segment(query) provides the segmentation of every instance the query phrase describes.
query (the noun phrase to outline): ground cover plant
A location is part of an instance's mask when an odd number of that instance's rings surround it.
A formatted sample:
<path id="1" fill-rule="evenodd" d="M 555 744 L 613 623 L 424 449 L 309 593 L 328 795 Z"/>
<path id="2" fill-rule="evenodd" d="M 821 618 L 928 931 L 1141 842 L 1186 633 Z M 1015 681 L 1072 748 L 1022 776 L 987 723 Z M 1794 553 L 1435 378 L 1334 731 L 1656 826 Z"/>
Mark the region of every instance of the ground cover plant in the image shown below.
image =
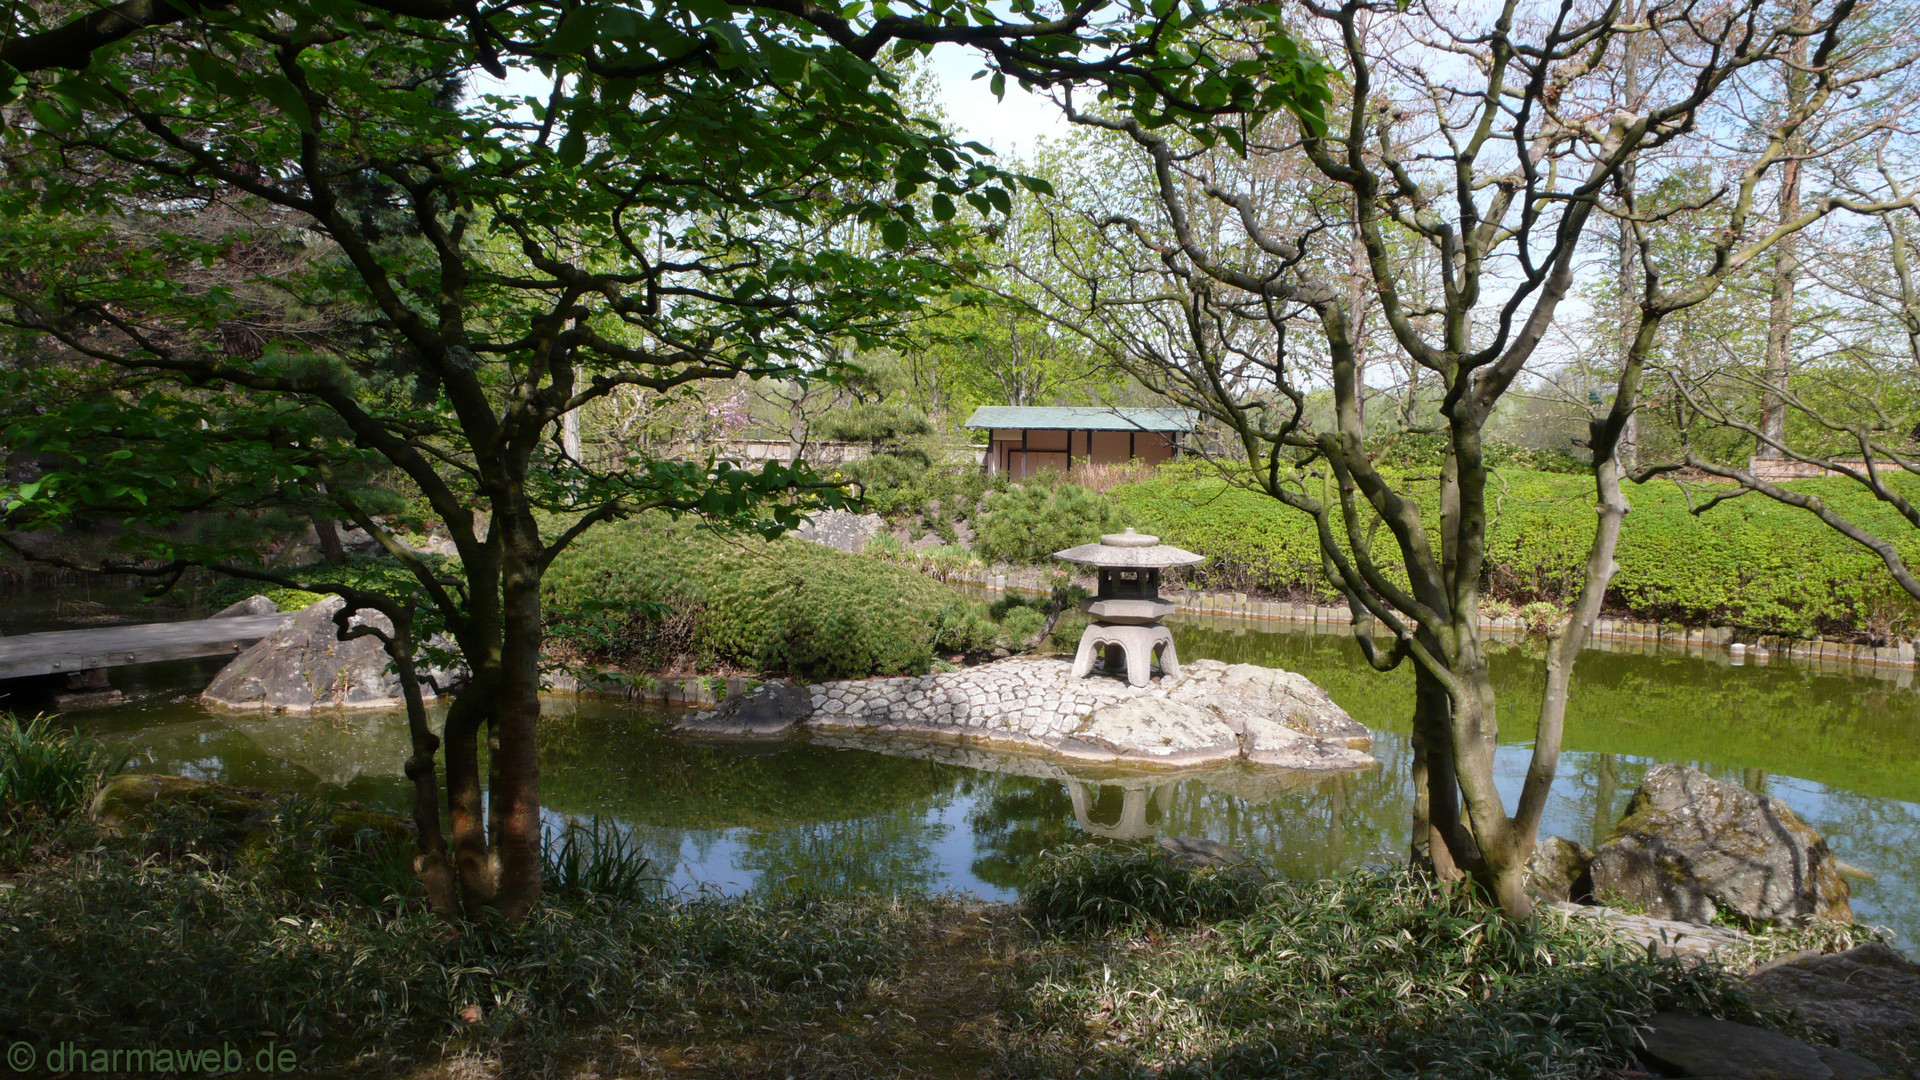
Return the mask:
<path id="1" fill-rule="evenodd" d="M 1680 1010 L 1757 1023 L 1781 1022 L 1756 1014 L 1734 977 L 1718 966 L 1656 956 L 1564 919 L 1509 920 L 1485 901 L 1419 872 L 1371 870 L 1316 883 L 1273 882 L 1243 867 L 1173 868 L 1150 845 L 1083 844 L 1044 855 L 1021 892 L 1041 932 L 1079 943 L 1035 965 L 1021 1008 L 1025 1026 L 1018 1044 L 1023 1074 L 1160 1075 L 1182 1077 L 1585 1077 L 1638 1067 L 1632 1053 L 1635 1024 L 1658 1010 Z"/>
<path id="2" fill-rule="evenodd" d="M 1856 634 L 1883 641 L 1920 630 L 1920 610 L 1881 569 L 1879 556 L 1858 545 L 1834 543 L 1825 525 L 1798 510 L 1749 497 L 1696 517 L 1699 496 L 1666 480 L 1627 487 L 1633 526 L 1622 531 L 1616 552 L 1619 568 L 1607 589 L 1607 608 L 1647 620 L 1734 626 L 1760 633 L 1801 636 L 1819 632 Z M 1203 584 L 1303 597 L 1334 595 L 1325 583 L 1312 518 L 1275 508 L 1271 499 L 1211 476 L 1204 466 L 1174 466 L 1147 482 L 1116 487 L 1112 498 L 1139 527 L 1210 558 L 1194 575 Z M 1569 604 L 1582 584 L 1581 559 L 1594 534 L 1591 484 L 1579 475 L 1503 468 L 1493 474 L 1486 542 L 1486 596 L 1516 608 L 1530 603 Z M 1838 479 L 1796 483 L 1864 521 L 1892 524 L 1898 513 Z M 1393 471 L 1418 502 L 1425 521 L 1438 521 L 1439 484 Z M 1375 543 L 1383 566 L 1393 541 L 1382 531 Z M 1909 535 L 1901 539 L 1918 556 L 1920 540 Z"/>
<path id="3" fill-rule="evenodd" d="M 264 795 L 265 810 L 243 834 L 183 802 L 156 809 L 137 832 L 103 832 L 74 810 L 48 816 L 59 835 L 31 866 L 0 870 L 0 1037 L 35 1045 L 186 1045 L 227 1040 L 291 1050 L 303 1075 L 516 1076 L 576 1075 L 865 1076 L 1589 1076 L 1627 1065 L 1631 1025 L 1655 1009 L 1683 1008 L 1761 1023 L 1726 970 L 1650 958 L 1585 923 L 1511 922 L 1466 891 L 1415 873 L 1370 871 L 1315 884 L 1272 882 L 1260 867 L 1185 868 L 1169 865 L 1151 845 L 1093 842 L 1043 855 L 1021 885 L 1023 908 L 909 893 L 781 894 L 764 900 L 667 895 L 621 825 L 595 818 L 571 822 L 546 850 L 544 900 L 523 920 L 449 925 L 433 916 L 407 866 L 410 842 L 372 829 L 342 836 L 340 808 L 309 798 Z M 25 737 L 43 754 L 58 754 L 67 737 L 43 722 Z M 1762 943 L 1748 962 L 1800 947 L 1794 938 Z M 0 803 L 0 833 L 14 835 L 24 819 Z"/>

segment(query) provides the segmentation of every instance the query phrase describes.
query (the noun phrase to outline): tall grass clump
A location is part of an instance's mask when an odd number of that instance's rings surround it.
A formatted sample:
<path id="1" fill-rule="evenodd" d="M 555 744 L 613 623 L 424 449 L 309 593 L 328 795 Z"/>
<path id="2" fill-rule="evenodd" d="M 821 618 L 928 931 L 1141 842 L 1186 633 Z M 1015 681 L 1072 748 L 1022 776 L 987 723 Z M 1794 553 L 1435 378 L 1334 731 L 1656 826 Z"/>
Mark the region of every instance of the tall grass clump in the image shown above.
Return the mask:
<path id="1" fill-rule="evenodd" d="M 110 752 L 94 739 L 77 733 L 58 730 L 45 715 L 24 720 L 10 714 L 0 714 L 0 818 L 16 818 L 25 816 L 66 817 L 84 806 L 96 788 L 109 776 L 122 770 L 127 755 Z"/>
<path id="2" fill-rule="evenodd" d="M 550 894 L 585 894 L 634 901 L 651 899 L 657 894 L 661 880 L 630 831 L 622 830 L 616 822 L 595 816 L 587 820 L 569 820 L 563 827 L 547 836 L 542 852 L 544 887 Z"/>
<path id="3" fill-rule="evenodd" d="M 1315 884 L 1269 883 L 1244 912 L 1141 949 L 1116 936 L 1102 949 L 1082 952 L 1035 983 L 1027 1004 L 1034 1026 L 1023 1067 L 1042 1073 L 1065 1061 L 1094 1062 L 1089 1071 L 1122 1074 L 1144 1069 L 1171 1076 L 1316 1078 L 1445 1076 L 1449 1078 L 1588 1077 L 1632 1066 L 1636 1026 L 1655 1011 L 1678 1010 L 1745 1020 L 1758 1020 L 1736 981 L 1715 965 L 1660 957 L 1611 939 L 1602 928 L 1547 917 L 1519 924 L 1470 895 L 1413 873 L 1369 871 Z M 1116 858 L 1106 874 L 1080 876 L 1080 892 L 1142 890 L 1140 870 Z M 1102 910 L 1055 872 L 1049 879 L 1048 907 L 1068 913 Z M 1145 908 L 1135 899 L 1119 909 Z"/>

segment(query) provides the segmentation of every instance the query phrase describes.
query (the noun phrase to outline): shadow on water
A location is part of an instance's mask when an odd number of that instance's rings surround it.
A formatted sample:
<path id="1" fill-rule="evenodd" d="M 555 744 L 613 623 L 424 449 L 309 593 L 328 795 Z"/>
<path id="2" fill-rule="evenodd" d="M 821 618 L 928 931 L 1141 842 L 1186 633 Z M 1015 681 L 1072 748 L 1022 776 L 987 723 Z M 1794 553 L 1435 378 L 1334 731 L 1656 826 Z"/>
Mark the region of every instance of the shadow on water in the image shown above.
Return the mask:
<path id="1" fill-rule="evenodd" d="M 619 823 L 674 889 L 749 893 L 958 890 L 989 898 L 1009 898 L 1035 854 L 1072 839 L 1106 835 L 1204 835 L 1264 856 L 1288 877 L 1313 878 L 1403 857 L 1410 797 L 1405 722 L 1411 703 L 1411 677 L 1367 671 L 1344 638 L 1192 623 L 1177 627 L 1183 655 L 1268 664 L 1301 671 L 1375 732 L 1380 768 L 1335 777 L 1287 775 L 1237 766 L 1175 776 L 1067 768 L 1045 759 L 981 752 L 947 744 L 818 737 L 762 742 L 705 742 L 669 734 L 663 710 L 599 702 L 552 700 L 542 734 L 544 800 L 553 826 L 597 816 Z M 1790 667 L 1733 667 L 1695 656 L 1588 653 L 1578 666 L 1561 771 L 1544 829 L 1591 844 L 1603 839 L 1647 767 L 1678 760 L 1779 797 L 1826 835 L 1841 858 L 1876 875 L 1854 885 L 1859 916 L 1894 927 L 1908 945 L 1920 932 L 1920 759 L 1915 692 L 1887 681 Z M 210 713 L 192 699 L 208 673 L 188 665 L 153 665 L 135 702 L 73 716 L 75 724 L 127 741 L 156 769 L 405 808 L 405 725 L 398 713 L 303 717 Z M 1491 663 L 1502 699 L 1501 783 L 1511 801 L 1522 782 L 1541 674 L 1538 653 L 1517 645 L 1495 650 Z"/>

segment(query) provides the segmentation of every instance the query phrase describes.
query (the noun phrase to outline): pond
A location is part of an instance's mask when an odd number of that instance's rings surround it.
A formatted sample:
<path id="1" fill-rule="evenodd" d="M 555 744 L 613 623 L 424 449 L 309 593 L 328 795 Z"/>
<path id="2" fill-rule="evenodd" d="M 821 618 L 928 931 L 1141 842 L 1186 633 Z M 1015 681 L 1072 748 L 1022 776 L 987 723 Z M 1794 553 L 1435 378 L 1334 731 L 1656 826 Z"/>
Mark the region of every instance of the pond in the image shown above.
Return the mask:
<path id="1" fill-rule="evenodd" d="M 1376 733 L 1377 770 L 1308 782 L 1237 766 L 1179 778 L 1065 770 L 1041 759 L 960 753 L 923 743 L 859 743 L 815 737 L 759 743 L 703 742 L 666 733 L 664 710 L 594 701 L 551 700 L 542 738 L 544 801 L 552 823 L 601 815 L 630 830 L 670 889 L 770 894 L 793 890 L 955 890 L 990 899 L 1010 898 L 1029 859 L 1076 835 L 1205 835 L 1264 856 L 1288 876 L 1310 878 L 1402 859 L 1407 844 L 1410 675 L 1376 675 L 1359 663 L 1350 641 L 1264 625 L 1189 621 L 1176 627 L 1183 656 L 1263 663 L 1301 671 Z M 1659 761 L 1685 762 L 1780 798 L 1827 836 L 1839 857 L 1873 875 L 1854 883 L 1854 908 L 1862 919 L 1892 927 L 1909 950 L 1920 933 L 1920 741 L 1912 680 L 1829 673 L 1790 665 L 1729 666 L 1724 657 L 1588 652 L 1578 664 L 1560 775 L 1544 829 L 1591 844 L 1604 837 L 1645 770 Z M 130 745 L 160 770 L 405 808 L 405 724 L 398 714 L 299 718 L 209 713 L 192 700 L 218 664 L 214 662 L 115 673 L 133 701 L 72 716 L 74 724 Z M 1494 672 L 1502 697 L 1500 774 L 1511 803 L 1523 778 L 1540 678 L 1538 652 L 1515 645 L 1494 651 Z"/>

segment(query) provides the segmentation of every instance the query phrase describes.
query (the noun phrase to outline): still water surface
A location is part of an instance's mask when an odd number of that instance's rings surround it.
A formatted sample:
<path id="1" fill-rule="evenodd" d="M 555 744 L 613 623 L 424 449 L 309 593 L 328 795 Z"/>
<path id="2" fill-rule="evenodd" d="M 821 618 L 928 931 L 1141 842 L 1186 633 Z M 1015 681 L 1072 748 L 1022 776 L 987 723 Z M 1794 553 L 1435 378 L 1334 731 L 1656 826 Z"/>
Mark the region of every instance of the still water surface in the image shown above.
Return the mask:
<path id="1" fill-rule="evenodd" d="M 1237 766 L 1181 779 L 1060 769 L 1041 760 L 980 755 L 973 768 L 929 759 L 925 744 L 841 745 L 805 738 L 756 743 L 698 741 L 666 732 L 664 709 L 553 699 L 542 735 L 544 799 L 552 824 L 599 815 L 628 827 L 671 889 L 770 894 L 793 889 L 956 890 L 987 898 L 1009 898 L 1033 854 L 1080 833 L 1203 835 L 1261 854 L 1291 877 L 1310 878 L 1400 859 L 1407 843 L 1410 676 L 1367 671 L 1347 640 L 1263 627 L 1188 622 L 1178 628 L 1183 656 L 1264 663 L 1304 672 L 1376 734 L 1377 770 L 1305 782 Z M 1592 844 L 1603 838 L 1647 767 L 1675 760 L 1779 797 L 1827 836 L 1839 857 L 1874 875 L 1855 884 L 1854 908 L 1862 919 L 1892 927 L 1909 951 L 1920 938 L 1920 704 L 1910 682 L 1787 666 L 1729 667 L 1722 658 L 1589 652 L 1579 661 L 1561 771 L 1544 829 Z M 118 671 L 114 680 L 137 696 L 126 705 L 71 716 L 83 728 L 129 744 L 156 769 L 405 809 L 405 724 L 397 713 L 300 718 L 212 714 L 192 700 L 218 663 Z M 1523 779 L 1541 670 L 1537 653 L 1515 646 L 1496 653 L 1495 674 L 1502 698 L 1501 780 L 1511 803 Z"/>

